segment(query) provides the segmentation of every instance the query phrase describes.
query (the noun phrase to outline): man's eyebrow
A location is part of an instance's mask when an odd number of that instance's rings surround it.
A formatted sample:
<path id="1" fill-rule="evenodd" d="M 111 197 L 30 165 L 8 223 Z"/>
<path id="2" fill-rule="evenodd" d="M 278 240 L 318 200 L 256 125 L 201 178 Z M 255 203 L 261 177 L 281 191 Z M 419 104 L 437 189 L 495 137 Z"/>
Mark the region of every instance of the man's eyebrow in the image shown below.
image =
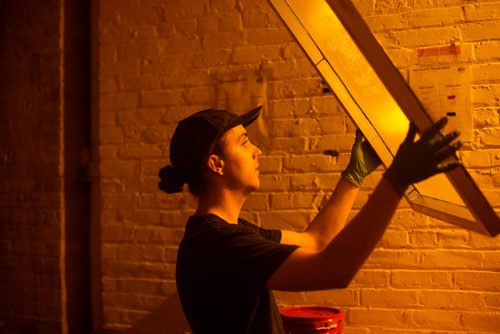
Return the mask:
<path id="1" fill-rule="evenodd" d="M 244 139 L 248 138 L 248 134 L 249 133 L 245 132 L 241 134 L 240 134 L 238 138 L 238 141 L 241 141 L 243 137 Z"/>

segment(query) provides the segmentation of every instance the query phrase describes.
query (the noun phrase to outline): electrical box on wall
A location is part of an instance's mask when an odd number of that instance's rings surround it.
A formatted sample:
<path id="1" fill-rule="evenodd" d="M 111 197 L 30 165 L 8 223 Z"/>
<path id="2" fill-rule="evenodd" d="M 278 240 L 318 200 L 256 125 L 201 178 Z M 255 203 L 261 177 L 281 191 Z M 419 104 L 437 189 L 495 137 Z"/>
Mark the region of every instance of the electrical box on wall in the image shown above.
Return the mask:
<path id="1" fill-rule="evenodd" d="M 354 124 L 359 128 L 375 150 L 386 167 L 390 165 L 396 152 L 406 135 L 410 122 L 414 123 L 421 132 L 430 127 L 441 114 L 449 114 L 452 123 L 465 134 L 463 139 L 470 140 L 471 134 L 468 67 L 462 65 L 428 69 L 424 67 L 414 70 L 410 75 L 414 91 L 390 60 L 350 0 L 268 0 L 306 54 L 313 65 L 342 105 Z M 443 174 L 439 174 L 411 186 L 404 195 L 414 210 L 482 234 L 494 236 L 500 233 L 500 219 L 464 167 L 460 167 Z M 443 75 L 438 80 L 434 78 L 435 73 Z M 425 102 L 429 111 L 424 106 Z"/>

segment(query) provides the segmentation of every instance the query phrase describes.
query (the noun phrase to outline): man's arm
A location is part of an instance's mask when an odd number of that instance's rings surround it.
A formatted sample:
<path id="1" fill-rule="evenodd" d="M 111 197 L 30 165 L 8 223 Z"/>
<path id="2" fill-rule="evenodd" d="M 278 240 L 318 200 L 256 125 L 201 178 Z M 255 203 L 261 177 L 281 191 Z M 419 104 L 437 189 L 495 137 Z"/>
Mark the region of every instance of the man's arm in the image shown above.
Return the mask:
<path id="1" fill-rule="evenodd" d="M 364 178 L 380 165 L 380 161 L 377 155 L 370 145 L 363 137 L 361 131 L 357 130 L 355 140 L 351 152 L 350 162 L 343 172 L 341 177 L 328 201 L 311 222 L 304 232 L 282 231 L 282 243 L 298 245 L 313 250 L 322 250 L 342 229 L 346 224 L 348 216 L 351 210 L 359 189 Z"/>
<path id="2" fill-rule="evenodd" d="M 304 247 L 299 247 L 284 261 L 267 282 L 266 287 L 278 290 L 314 290 L 346 287 L 359 270 L 373 250 L 385 231 L 406 189 L 410 184 L 419 182 L 433 175 L 450 170 L 458 165 L 458 161 L 444 162 L 451 158 L 460 146 L 460 142 L 450 145 L 452 141 L 458 137 L 458 132 L 453 132 L 446 136 L 442 137 L 435 135 L 446 125 L 446 119 L 442 119 L 422 134 L 421 138 L 415 143 L 416 127 L 411 123 L 407 137 L 400 147 L 391 165 L 365 205 L 347 226 L 321 251 L 311 250 Z"/>
<path id="3" fill-rule="evenodd" d="M 331 196 L 325 205 L 318 213 L 304 232 L 299 232 L 284 230 L 283 229 L 281 243 L 298 245 L 313 250 L 322 250 L 344 227 L 356 197 L 358 193 L 359 187 L 341 177 Z"/>
<path id="4" fill-rule="evenodd" d="M 319 252 L 301 247 L 295 250 L 282 264 L 271 277 L 267 284 L 268 288 L 279 290 L 294 291 L 315 290 L 337 288 L 345 288 L 369 256 L 386 229 L 396 209 L 401 198 L 387 180 L 383 178 L 364 207 L 324 250 Z"/>

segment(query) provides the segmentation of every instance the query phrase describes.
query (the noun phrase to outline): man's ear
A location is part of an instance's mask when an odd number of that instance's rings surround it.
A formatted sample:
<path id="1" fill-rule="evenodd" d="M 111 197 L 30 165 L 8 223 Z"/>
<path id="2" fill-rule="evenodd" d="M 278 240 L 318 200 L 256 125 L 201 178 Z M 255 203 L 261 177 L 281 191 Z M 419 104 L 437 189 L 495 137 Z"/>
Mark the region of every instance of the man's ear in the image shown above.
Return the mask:
<path id="1" fill-rule="evenodd" d="M 215 154 L 211 154 L 207 159 L 207 165 L 210 170 L 220 175 L 223 175 L 223 172 L 224 162 L 219 156 Z"/>

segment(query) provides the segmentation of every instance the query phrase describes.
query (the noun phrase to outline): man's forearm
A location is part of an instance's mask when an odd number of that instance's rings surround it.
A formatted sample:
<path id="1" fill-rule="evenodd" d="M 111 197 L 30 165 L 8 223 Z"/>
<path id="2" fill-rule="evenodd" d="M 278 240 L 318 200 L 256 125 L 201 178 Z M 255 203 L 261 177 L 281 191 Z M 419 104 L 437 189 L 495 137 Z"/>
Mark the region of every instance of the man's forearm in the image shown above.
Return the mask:
<path id="1" fill-rule="evenodd" d="M 338 275 L 338 268 L 342 268 L 342 275 L 345 275 L 346 284 L 351 280 L 358 271 L 374 249 L 384 233 L 394 214 L 402 197 L 394 188 L 384 176 L 378 185 L 370 198 L 365 205 L 360 211 L 351 221 L 323 251 L 323 259 L 335 260 L 330 266 L 326 266 L 332 271 L 331 276 Z"/>
<path id="2" fill-rule="evenodd" d="M 308 226 L 305 232 L 311 235 L 317 242 L 320 249 L 324 248 L 344 227 L 359 190 L 359 187 L 355 185 L 343 178 L 340 179 L 326 204 L 318 213 Z"/>

